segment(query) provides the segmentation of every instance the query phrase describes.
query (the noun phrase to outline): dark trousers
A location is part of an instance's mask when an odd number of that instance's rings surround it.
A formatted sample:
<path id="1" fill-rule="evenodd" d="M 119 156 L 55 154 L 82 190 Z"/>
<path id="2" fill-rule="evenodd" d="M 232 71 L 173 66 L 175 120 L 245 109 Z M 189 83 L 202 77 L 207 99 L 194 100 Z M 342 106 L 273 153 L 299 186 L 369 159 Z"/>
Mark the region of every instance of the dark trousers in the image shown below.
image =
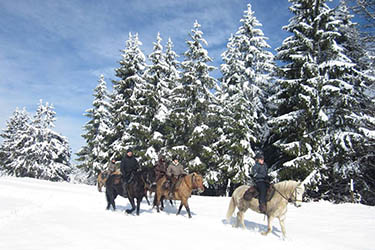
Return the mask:
<path id="1" fill-rule="evenodd" d="M 261 204 L 265 204 L 266 202 L 266 198 L 268 186 L 268 183 L 263 181 L 259 181 L 261 182 L 257 182 L 256 185 L 257 189 L 259 193 L 259 203 Z"/>

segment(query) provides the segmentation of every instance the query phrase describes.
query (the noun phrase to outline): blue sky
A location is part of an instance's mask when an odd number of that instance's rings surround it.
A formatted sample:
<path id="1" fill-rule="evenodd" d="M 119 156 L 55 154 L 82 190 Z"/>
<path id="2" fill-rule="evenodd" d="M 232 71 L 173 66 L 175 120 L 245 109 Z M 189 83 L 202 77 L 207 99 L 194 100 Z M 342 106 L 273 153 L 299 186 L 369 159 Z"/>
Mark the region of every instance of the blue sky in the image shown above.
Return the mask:
<path id="1" fill-rule="evenodd" d="M 84 144 L 82 127 L 88 120 L 83 115 L 86 109 L 91 108 L 93 98 L 92 94 L 100 75 L 104 74 L 109 88 L 114 77 L 114 68 L 119 66 L 118 62 L 121 58 L 120 50 L 124 48 L 129 32 L 137 32 L 142 43 L 142 49 L 146 56 L 151 52 L 157 33 L 160 32 L 164 45 L 170 36 L 174 43 L 176 52 L 181 55 L 187 48 L 185 43 L 196 19 L 199 23 L 208 44 L 206 48 L 214 61 L 213 66 L 219 66 L 221 62 L 220 54 L 224 51 L 227 41 L 231 34 L 236 32 L 248 3 L 250 3 L 257 19 L 263 24 L 262 30 L 269 39 L 268 42 L 274 51 L 289 34 L 282 30 L 291 16 L 288 8 L 291 4 L 286 0 L 90 0 L 67 0 L 63 1 L 43 0 L 1 0 L 0 8 L 0 129 L 4 129 L 7 121 L 17 107 L 21 108 L 25 107 L 31 113 L 35 112 L 40 99 L 53 104 L 57 114 L 56 131 L 67 137 L 74 153 Z"/>

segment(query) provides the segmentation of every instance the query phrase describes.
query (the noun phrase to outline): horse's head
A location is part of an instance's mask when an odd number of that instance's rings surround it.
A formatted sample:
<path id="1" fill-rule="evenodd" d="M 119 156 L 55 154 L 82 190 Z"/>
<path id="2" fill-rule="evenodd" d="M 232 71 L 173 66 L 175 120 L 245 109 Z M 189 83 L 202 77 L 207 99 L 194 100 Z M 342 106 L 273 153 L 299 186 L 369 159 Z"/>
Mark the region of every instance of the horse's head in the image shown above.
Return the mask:
<path id="1" fill-rule="evenodd" d="M 108 178 L 110 173 L 108 172 L 110 171 L 104 170 L 101 174 L 101 178 L 105 180 Z"/>
<path id="2" fill-rule="evenodd" d="M 198 189 L 198 192 L 202 192 L 204 191 L 203 178 L 202 176 L 196 173 L 193 173 L 192 176 L 192 181 L 193 187 L 194 189 Z"/>
<path id="3" fill-rule="evenodd" d="M 292 200 L 293 204 L 297 207 L 300 207 L 302 204 L 303 195 L 305 191 L 305 187 L 303 183 L 300 182 L 296 187 L 293 194 Z"/>
<path id="4" fill-rule="evenodd" d="M 150 188 L 155 180 L 155 173 L 153 169 L 149 168 L 145 169 L 144 169 L 140 172 L 140 176 L 146 187 L 146 188 Z"/>

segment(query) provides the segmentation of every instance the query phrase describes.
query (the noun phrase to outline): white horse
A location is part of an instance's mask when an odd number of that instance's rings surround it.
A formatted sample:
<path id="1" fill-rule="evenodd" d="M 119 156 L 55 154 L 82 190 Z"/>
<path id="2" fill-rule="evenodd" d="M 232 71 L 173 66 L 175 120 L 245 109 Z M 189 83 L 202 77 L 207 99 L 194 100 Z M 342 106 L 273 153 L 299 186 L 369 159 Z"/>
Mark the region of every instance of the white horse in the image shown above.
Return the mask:
<path id="1" fill-rule="evenodd" d="M 278 218 L 279 220 L 282 232 L 284 239 L 286 236 L 286 232 L 284 222 L 286 216 L 288 200 L 289 201 L 293 202 L 295 206 L 299 207 L 302 203 L 302 198 L 305 188 L 303 184 L 299 182 L 293 181 L 284 181 L 273 185 L 276 190 L 271 200 L 267 202 L 267 209 L 266 213 L 268 221 L 268 229 L 266 232 L 262 232 L 263 235 L 266 235 L 272 231 L 271 223 L 274 218 Z M 247 201 L 242 198 L 245 192 L 250 186 L 242 185 L 233 192 L 227 212 L 226 218 L 228 223 L 230 223 L 231 217 L 234 212 L 236 207 L 238 208 L 237 219 L 236 224 L 237 228 L 240 224 L 245 229 L 244 218 L 244 214 L 248 208 L 260 213 L 259 206 L 259 202 L 257 198 L 253 198 L 249 201 Z"/>

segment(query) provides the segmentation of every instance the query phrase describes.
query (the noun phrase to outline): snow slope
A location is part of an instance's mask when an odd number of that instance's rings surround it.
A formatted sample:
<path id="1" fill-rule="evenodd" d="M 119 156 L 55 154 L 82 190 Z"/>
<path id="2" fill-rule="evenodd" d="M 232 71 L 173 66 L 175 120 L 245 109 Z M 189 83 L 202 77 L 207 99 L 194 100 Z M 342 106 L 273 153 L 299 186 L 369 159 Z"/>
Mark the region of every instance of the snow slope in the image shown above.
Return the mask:
<path id="1" fill-rule="evenodd" d="M 56 183 L 26 178 L 0 177 L 0 249 L 23 250 L 30 249 L 75 249 L 79 250 L 110 249 L 164 249 L 188 250 L 195 249 L 295 249 L 374 249 L 375 241 L 375 208 L 357 204 L 346 204 L 336 205 L 326 202 L 306 203 L 299 209 L 289 203 L 286 223 L 287 239 L 282 241 L 280 227 L 277 220 L 274 221 L 273 233 L 263 237 L 259 232 L 267 227 L 262 215 L 249 211 L 245 215 L 246 230 L 234 228 L 224 221 L 230 197 L 211 197 L 193 196 L 189 200 L 193 218 L 189 219 L 184 208 L 180 216 L 175 215 L 177 207 L 167 206 L 166 211 L 159 214 L 143 201 L 140 216 L 124 214 L 124 210 L 130 206 L 128 201 L 121 197 L 116 199 L 118 211 L 105 211 L 106 203 L 104 193 L 99 193 L 95 186 L 64 183 Z"/>

